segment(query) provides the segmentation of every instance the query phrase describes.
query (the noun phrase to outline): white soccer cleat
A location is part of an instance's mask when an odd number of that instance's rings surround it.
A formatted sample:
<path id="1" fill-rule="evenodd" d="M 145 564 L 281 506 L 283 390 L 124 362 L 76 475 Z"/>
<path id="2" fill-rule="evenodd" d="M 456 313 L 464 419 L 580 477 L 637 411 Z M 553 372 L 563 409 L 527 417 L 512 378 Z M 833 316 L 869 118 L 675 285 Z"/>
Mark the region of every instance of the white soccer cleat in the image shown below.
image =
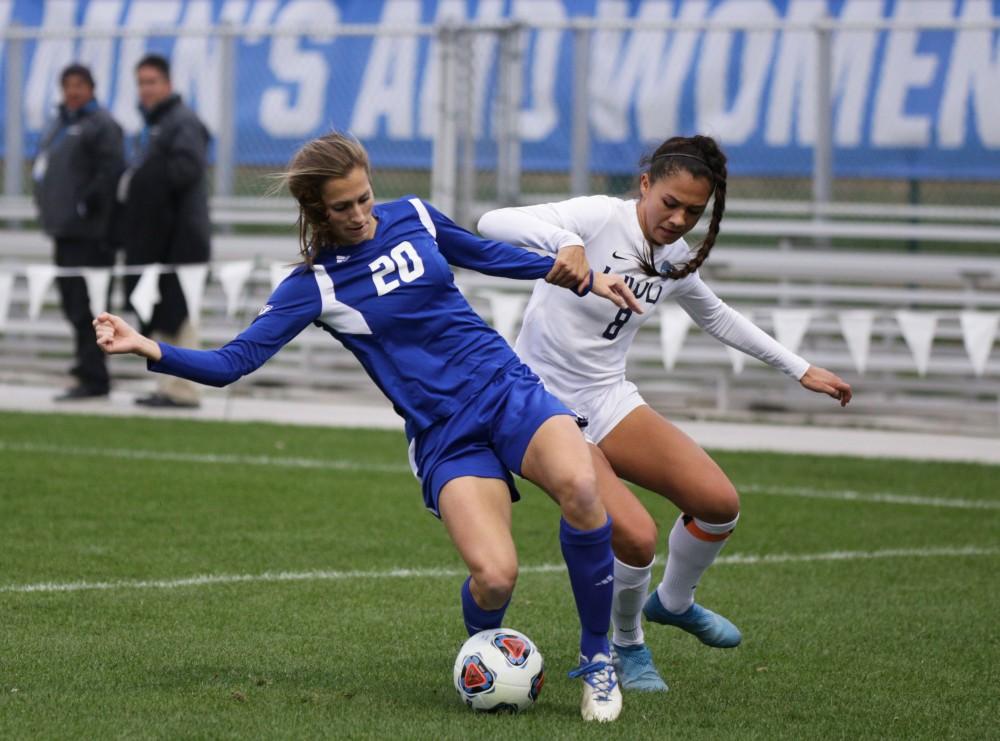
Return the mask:
<path id="1" fill-rule="evenodd" d="M 610 722 L 618 717 L 622 708 L 622 696 L 614 667 L 609 656 L 598 653 L 590 661 L 582 655 L 580 666 L 568 673 L 571 678 L 581 678 L 583 682 L 583 693 L 581 703 L 581 713 L 584 721 Z"/>

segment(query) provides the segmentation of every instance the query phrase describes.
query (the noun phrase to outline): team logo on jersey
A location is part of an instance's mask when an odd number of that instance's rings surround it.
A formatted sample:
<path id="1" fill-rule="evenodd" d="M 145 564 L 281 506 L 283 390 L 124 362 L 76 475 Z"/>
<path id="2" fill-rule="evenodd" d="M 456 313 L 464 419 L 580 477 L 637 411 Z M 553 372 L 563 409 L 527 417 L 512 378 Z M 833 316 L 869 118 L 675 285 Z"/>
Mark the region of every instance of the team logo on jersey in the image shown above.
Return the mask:
<path id="1" fill-rule="evenodd" d="M 672 263 L 668 260 L 664 260 L 660 265 L 659 269 L 662 274 L 666 274 L 670 272 L 674 267 Z"/>
<path id="2" fill-rule="evenodd" d="M 273 307 L 273 306 L 269 304 L 265 304 L 259 311 L 257 315 L 257 316 L 261 316 L 265 314 L 270 311 Z"/>

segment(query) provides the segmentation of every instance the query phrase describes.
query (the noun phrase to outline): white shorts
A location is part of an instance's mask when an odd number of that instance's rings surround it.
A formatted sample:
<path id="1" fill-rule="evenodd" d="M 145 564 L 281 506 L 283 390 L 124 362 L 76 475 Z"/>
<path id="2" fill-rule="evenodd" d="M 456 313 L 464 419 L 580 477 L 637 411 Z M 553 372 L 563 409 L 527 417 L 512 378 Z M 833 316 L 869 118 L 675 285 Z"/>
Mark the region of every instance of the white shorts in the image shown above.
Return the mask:
<path id="1" fill-rule="evenodd" d="M 605 437 L 633 410 L 646 403 L 634 384 L 627 380 L 623 379 L 615 383 L 579 392 L 569 398 L 555 391 L 554 393 L 562 402 L 578 415 L 586 418 L 588 423 L 583 432 L 588 442 L 597 444 Z"/>

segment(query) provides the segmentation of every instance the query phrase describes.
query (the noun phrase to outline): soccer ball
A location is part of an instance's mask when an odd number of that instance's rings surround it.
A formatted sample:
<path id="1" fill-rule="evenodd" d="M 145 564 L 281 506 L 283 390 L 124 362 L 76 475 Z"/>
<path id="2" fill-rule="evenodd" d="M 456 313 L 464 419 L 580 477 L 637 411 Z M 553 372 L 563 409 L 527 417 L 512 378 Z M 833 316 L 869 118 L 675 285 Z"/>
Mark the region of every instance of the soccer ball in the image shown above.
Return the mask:
<path id="1" fill-rule="evenodd" d="M 528 637 L 516 630 L 502 628 L 482 631 L 470 637 L 459 651 L 454 667 L 454 683 L 461 699 L 471 708 L 478 711 L 515 713 L 526 709 L 536 701 L 544 683 L 544 661 L 538 649 Z"/>

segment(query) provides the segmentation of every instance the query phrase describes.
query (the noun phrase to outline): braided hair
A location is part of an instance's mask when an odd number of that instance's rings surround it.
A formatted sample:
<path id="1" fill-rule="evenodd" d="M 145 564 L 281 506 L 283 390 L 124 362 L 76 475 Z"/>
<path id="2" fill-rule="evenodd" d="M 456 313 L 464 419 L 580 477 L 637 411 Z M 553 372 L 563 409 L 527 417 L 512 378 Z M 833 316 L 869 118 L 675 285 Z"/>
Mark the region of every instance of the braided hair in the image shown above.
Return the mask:
<path id="1" fill-rule="evenodd" d="M 650 184 L 682 170 L 688 172 L 692 177 L 707 179 L 712 185 L 714 202 L 711 219 L 706 236 L 687 262 L 677 266 L 671 266 L 665 273 L 654 265 L 653 245 L 646 241 L 645 250 L 638 262 L 645 275 L 679 279 L 696 271 L 704 262 L 715 243 L 725 209 L 727 174 L 727 158 L 715 140 L 710 137 L 697 135 L 690 137 L 673 137 L 665 141 L 650 155 L 644 156 L 639 165 L 648 176 Z"/>

